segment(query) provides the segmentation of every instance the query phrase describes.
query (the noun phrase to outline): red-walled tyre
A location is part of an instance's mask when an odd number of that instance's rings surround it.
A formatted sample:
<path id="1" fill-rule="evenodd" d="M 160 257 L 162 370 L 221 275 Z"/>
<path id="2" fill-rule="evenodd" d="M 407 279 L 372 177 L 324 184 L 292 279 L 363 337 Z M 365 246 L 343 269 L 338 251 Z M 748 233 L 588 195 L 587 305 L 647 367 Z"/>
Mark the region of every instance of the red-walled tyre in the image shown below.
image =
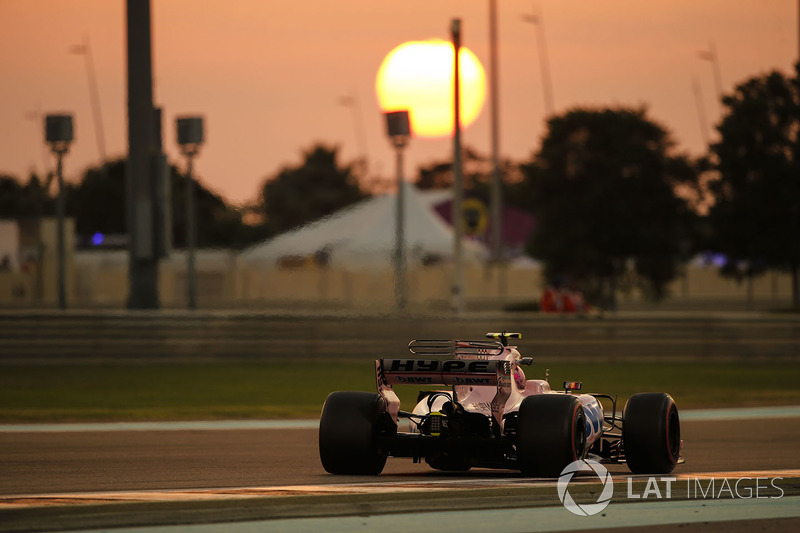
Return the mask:
<path id="1" fill-rule="evenodd" d="M 577 397 L 569 394 L 542 394 L 526 397 L 520 406 L 517 421 L 517 451 L 520 469 L 524 475 L 539 477 L 558 477 L 563 469 L 572 462 L 584 457 L 586 445 L 586 427 L 585 416 L 582 405 Z"/>
<path id="2" fill-rule="evenodd" d="M 632 396 L 625 405 L 623 416 L 623 446 L 627 463 L 631 472 L 638 474 L 664 474 L 672 472 L 679 459 L 681 439 L 678 409 L 672 397 L 665 393 L 640 393 Z"/>

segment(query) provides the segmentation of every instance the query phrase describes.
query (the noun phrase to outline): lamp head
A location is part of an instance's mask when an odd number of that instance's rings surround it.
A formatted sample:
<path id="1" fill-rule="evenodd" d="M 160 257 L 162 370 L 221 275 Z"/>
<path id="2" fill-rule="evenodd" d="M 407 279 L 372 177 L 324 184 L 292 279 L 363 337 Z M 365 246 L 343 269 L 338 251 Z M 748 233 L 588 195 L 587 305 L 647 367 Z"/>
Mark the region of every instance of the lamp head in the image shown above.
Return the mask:
<path id="1" fill-rule="evenodd" d="M 397 148 L 403 148 L 407 143 L 411 135 L 410 127 L 409 114 L 407 110 L 390 112 L 385 113 L 387 124 L 387 132 L 393 144 Z"/>
<path id="2" fill-rule="evenodd" d="M 50 114 L 45 117 L 45 132 L 46 142 L 50 145 L 51 149 L 54 153 L 61 154 L 68 152 L 70 143 L 73 141 L 74 137 L 73 123 L 72 116 L 68 114 Z"/>
<path id="3" fill-rule="evenodd" d="M 177 126 L 177 140 L 182 152 L 186 155 L 195 155 L 204 141 L 203 117 L 179 117 L 176 122 Z"/>

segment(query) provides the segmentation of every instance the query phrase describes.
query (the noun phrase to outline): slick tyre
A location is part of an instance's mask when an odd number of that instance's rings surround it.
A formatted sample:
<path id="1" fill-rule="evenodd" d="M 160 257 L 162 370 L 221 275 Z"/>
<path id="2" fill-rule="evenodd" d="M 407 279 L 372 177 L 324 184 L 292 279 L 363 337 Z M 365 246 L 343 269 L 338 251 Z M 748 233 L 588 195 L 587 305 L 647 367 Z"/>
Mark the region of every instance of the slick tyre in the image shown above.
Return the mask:
<path id="1" fill-rule="evenodd" d="M 558 477 L 563 469 L 572 462 L 584 457 L 586 445 L 586 426 L 583 408 L 578 398 L 568 394 L 543 394 L 526 397 L 518 410 L 517 429 L 517 451 L 520 468 L 522 475 L 540 477 Z"/>
<path id="2" fill-rule="evenodd" d="M 325 470 L 331 474 L 350 475 L 378 475 L 384 467 L 387 455 L 378 445 L 376 439 L 376 424 L 385 412 L 385 404 L 380 395 L 366 392 L 333 392 L 327 398 L 322 411 L 319 430 L 319 449 L 321 462 Z"/>
<path id="3" fill-rule="evenodd" d="M 672 397 L 665 393 L 642 393 L 631 396 L 623 410 L 623 447 L 629 469 L 636 474 L 665 474 L 671 472 L 679 460 L 681 439 L 678 409 Z"/>

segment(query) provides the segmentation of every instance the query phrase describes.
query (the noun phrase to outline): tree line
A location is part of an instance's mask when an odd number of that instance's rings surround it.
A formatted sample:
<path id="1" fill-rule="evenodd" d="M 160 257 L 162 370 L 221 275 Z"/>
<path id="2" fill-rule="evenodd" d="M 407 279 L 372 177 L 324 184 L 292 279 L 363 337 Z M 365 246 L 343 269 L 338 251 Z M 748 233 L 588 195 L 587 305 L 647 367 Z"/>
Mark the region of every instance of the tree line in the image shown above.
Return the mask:
<path id="1" fill-rule="evenodd" d="M 723 97 L 724 115 L 717 127 L 718 138 L 700 158 L 680 152 L 668 129 L 650 117 L 645 107 L 578 107 L 549 118 L 543 141 L 527 162 L 503 161 L 503 195 L 508 203 L 531 213 L 537 222 L 527 251 L 545 264 L 546 276 L 567 278 L 610 305 L 618 289 L 637 287 L 655 299 L 665 296 L 666 287 L 691 257 L 704 250 L 723 256 L 722 273 L 744 280 L 772 268 L 791 272 L 794 308 L 800 307 L 800 63 L 791 76 L 777 71 L 749 78 Z M 319 218 L 369 196 L 360 184 L 368 182 L 361 165 L 340 163 L 337 148 L 317 144 L 303 153 L 303 161 L 264 178 L 256 201 L 246 207 L 233 207 L 217 194 L 198 183 L 198 234 L 200 246 L 243 247 Z M 75 218 L 77 234 L 125 233 L 124 160 L 109 161 L 105 169 L 89 168 L 77 185 L 67 184 L 67 214 Z M 10 176 L 0 176 L 0 218 L 52 215 L 55 201 L 47 179 L 32 175 L 25 184 Z M 465 185 L 470 194 L 488 199 L 490 171 L 487 158 L 470 149 L 465 150 Z M 173 218 L 173 243 L 183 246 L 186 177 L 174 165 L 169 170 Z M 417 183 L 420 188 L 446 188 L 453 183 L 449 159 L 420 167 Z"/>

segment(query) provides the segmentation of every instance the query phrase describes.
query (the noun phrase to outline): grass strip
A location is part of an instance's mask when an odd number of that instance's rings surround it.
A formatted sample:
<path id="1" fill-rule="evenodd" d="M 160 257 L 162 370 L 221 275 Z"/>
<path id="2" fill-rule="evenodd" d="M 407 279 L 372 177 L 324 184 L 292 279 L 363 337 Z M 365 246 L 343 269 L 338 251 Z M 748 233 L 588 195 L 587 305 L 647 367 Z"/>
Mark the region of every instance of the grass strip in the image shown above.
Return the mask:
<path id="1" fill-rule="evenodd" d="M 118 421 L 289 418 L 318 417 L 326 395 L 335 390 L 376 390 L 373 363 L 365 359 L 313 360 L 188 364 L 152 364 L 126 365 L 114 364 L 7 366 L 0 368 L 0 422 Z M 662 390 L 673 395 L 680 408 L 701 408 L 800 404 L 800 362 L 637 362 L 576 362 L 554 363 L 550 368 L 549 382 L 555 390 L 566 380 L 583 380 L 583 392 L 600 392 L 619 395 L 620 409 L 631 393 Z M 413 407 L 418 391 L 415 386 L 397 386 L 397 391 L 406 410 Z M 541 363 L 525 369 L 529 378 L 543 379 L 547 364 Z"/>

